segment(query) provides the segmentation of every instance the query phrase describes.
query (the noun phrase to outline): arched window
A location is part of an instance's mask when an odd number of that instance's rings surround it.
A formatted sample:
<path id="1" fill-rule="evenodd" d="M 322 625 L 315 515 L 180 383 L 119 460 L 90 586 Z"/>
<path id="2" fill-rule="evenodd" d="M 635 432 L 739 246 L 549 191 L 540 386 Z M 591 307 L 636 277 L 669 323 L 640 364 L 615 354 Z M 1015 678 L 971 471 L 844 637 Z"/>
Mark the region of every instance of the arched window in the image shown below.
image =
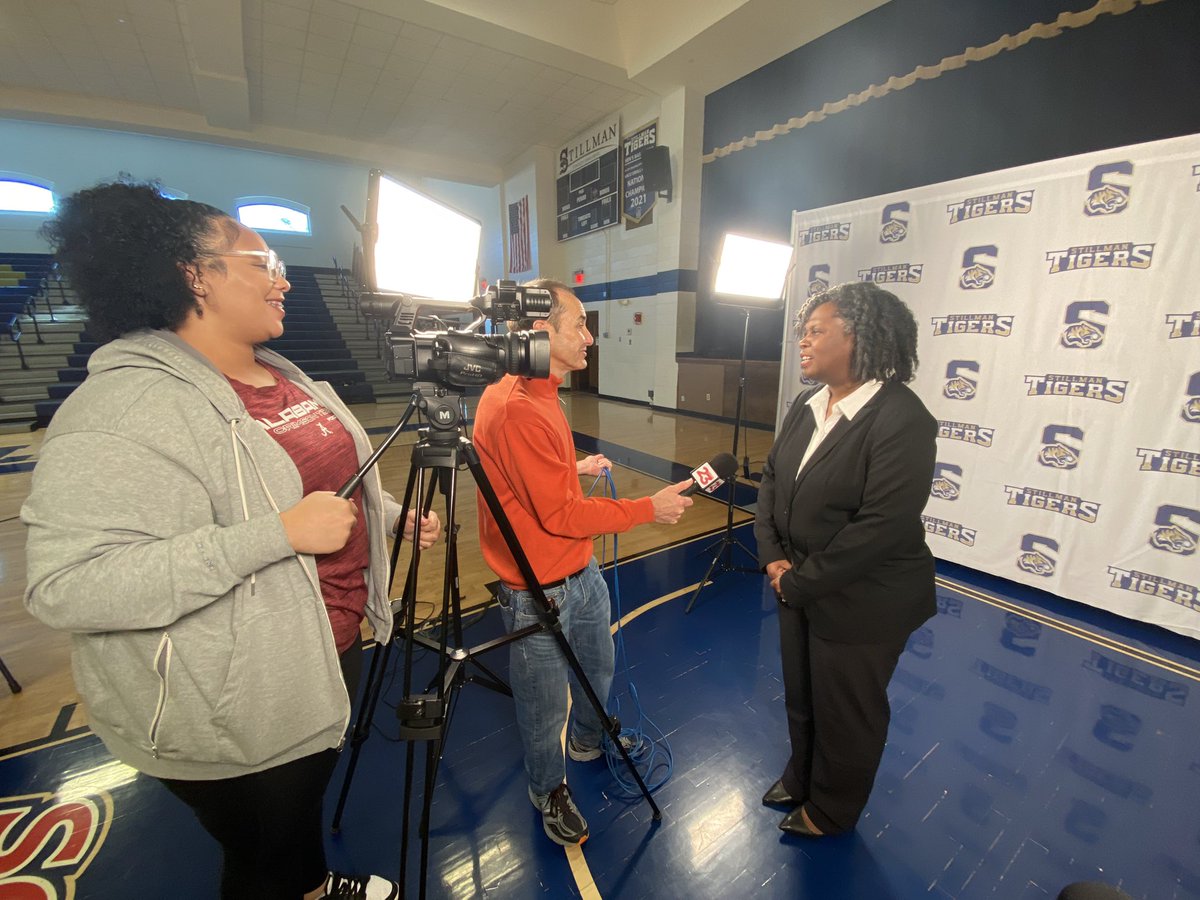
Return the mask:
<path id="1" fill-rule="evenodd" d="M 54 213 L 55 201 L 51 182 L 18 173 L 0 172 L 0 213 Z"/>
<path id="2" fill-rule="evenodd" d="M 307 206 L 283 199 L 271 197 L 243 197 L 235 201 L 237 219 L 244 225 L 257 231 L 266 231 L 305 235 L 311 235 L 310 210 Z"/>

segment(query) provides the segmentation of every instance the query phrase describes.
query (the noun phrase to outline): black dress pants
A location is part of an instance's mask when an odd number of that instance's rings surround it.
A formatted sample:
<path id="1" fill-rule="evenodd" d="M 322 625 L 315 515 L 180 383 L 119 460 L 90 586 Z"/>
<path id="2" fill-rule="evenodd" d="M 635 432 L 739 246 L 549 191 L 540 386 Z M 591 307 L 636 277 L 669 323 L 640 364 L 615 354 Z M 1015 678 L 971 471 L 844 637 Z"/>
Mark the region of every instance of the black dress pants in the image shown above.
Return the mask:
<path id="1" fill-rule="evenodd" d="M 806 612 L 779 604 L 783 679 L 792 754 L 781 777 L 784 786 L 793 797 L 806 798 L 805 809 L 813 824 L 826 833 L 846 832 L 854 827 L 869 797 L 885 744 L 891 715 L 886 689 L 907 641 L 907 635 L 883 643 L 852 644 L 827 641 L 812 632 Z"/>
<path id="2" fill-rule="evenodd" d="M 167 789 L 191 808 L 206 831 L 222 846 L 221 900 L 297 900 L 323 883 L 328 871 L 324 849 L 323 798 L 337 760 L 337 751 L 331 748 L 269 769 L 227 779 L 205 780 L 159 779 Z M 341 656 L 342 671 L 350 697 L 354 699 L 361 676 L 363 650 L 357 642 Z M 263 710 L 263 728 L 270 727 L 270 710 Z"/>

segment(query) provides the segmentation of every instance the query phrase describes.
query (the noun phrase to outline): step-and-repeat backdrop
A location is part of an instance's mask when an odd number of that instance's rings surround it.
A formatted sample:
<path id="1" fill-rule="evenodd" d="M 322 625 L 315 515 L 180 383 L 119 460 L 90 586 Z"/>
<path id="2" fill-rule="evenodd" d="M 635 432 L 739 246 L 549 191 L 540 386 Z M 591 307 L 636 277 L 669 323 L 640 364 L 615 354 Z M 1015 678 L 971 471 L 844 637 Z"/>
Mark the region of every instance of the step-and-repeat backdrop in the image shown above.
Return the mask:
<path id="1" fill-rule="evenodd" d="M 1200 134 L 1047 162 L 811 211 L 793 213 L 796 274 L 789 289 L 788 322 L 808 296 L 832 283 L 876 281 L 905 300 L 918 320 L 920 367 L 913 387 L 939 422 L 938 459 L 924 520 L 934 555 L 1200 638 L 1200 174 Z M 782 355 L 779 418 L 803 387 L 790 330 Z"/>

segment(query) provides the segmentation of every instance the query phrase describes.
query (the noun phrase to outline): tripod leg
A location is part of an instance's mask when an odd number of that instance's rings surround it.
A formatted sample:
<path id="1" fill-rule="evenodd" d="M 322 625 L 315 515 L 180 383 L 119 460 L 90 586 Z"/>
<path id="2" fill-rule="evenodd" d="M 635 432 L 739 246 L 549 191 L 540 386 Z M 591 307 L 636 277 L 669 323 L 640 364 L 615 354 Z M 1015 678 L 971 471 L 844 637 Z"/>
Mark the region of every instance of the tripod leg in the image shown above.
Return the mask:
<path id="1" fill-rule="evenodd" d="M 22 692 L 22 687 L 12 674 L 1 658 L 0 660 L 0 670 L 12 693 L 16 694 Z"/>
<path id="2" fill-rule="evenodd" d="M 708 583 L 724 552 L 724 546 L 722 546 L 714 555 L 706 573 L 700 581 L 689 600 L 685 608 L 685 614 L 690 613 L 703 587 Z"/>
<path id="3" fill-rule="evenodd" d="M 614 718 L 608 715 L 604 705 L 591 685 L 576 656 L 562 632 L 556 610 L 551 607 L 526 555 L 488 479 L 473 445 L 463 437 L 460 443 L 469 468 L 493 518 L 505 539 L 506 544 L 541 612 L 544 627 L 554 638 L 609 738 L 621 751 L 622 758 L 650 807 L 655 820 L 661 819 L 661 812 L 635 765 L 620 744 L 618 724 Z"/>
<path id="4" fill-rule="evenodd" d="M 375 708 L 381 691 L 383 679 L 393 642 L 389 641 L 384 644 L 377 645 L 368 672 L 367 687 L 350 740 L 351 754 L 336 806 L 331 829 L 334 834 L 339 833 L 351 783 L 353 779 L 362 745 L 368 735 Z"/>
<path id="5" fill-rule="evenodd" d="M 408 853 L 410 834 L 412 788 L 414 775 L 415 755 L 415 745 L 413 741 L 406 742 L 404 788 L 402 806 L 402 828 L 400 852 L 399 882 L 403 888 L 406 884 Z"/>

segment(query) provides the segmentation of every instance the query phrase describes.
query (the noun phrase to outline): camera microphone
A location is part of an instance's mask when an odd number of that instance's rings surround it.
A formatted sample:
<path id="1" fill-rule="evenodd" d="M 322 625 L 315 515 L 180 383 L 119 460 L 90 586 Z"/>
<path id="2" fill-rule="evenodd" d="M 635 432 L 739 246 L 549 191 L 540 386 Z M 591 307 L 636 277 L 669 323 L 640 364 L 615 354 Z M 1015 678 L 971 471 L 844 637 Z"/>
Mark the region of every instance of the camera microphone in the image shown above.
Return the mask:
<path id="1" fill-rule="evenodd" d="M 691 471 L 692 484 L 680 492 L 680 496 L 688 496 L 701 491 L 707 494 L 711 494 L 729 478 L 735 474 L 737 469 L 737 460 L 733 455 L 727 452 L 719 453 L 709 461 Z"/>

